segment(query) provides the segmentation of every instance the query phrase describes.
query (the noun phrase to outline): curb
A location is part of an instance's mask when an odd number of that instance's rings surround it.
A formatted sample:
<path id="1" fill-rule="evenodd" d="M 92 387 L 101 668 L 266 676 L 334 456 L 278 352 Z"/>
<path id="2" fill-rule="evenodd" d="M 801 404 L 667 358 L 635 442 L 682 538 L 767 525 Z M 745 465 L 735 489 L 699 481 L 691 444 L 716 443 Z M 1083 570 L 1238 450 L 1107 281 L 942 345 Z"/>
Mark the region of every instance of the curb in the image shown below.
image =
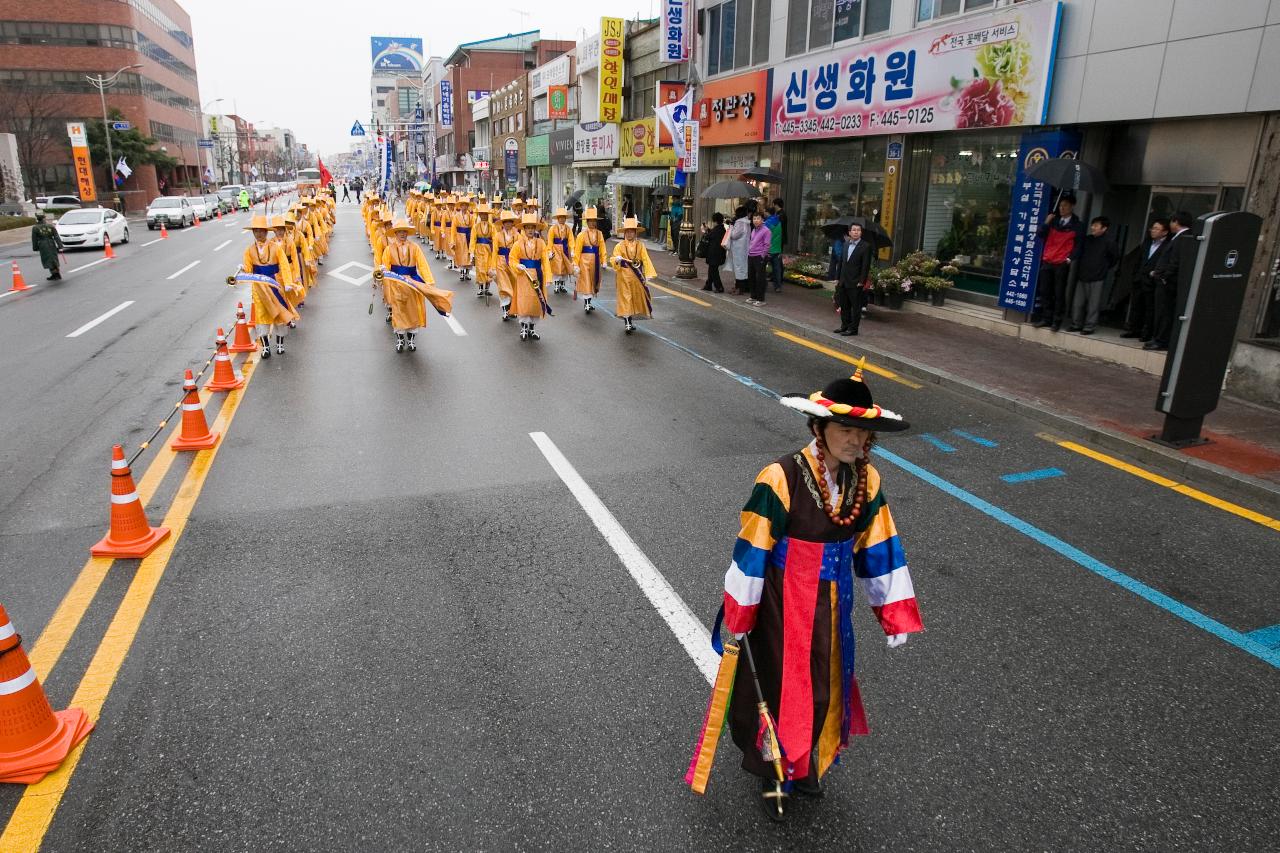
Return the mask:
<path id="1" fill-rule="evenodd" d="M 1128 461 L 1147 465 L 1189 485 L 1229 490 L 1268 507 L 1270 512 L 1280 512 L 1280 485 L 1234 471 L 1069 415 L 1046 410 L 1042 404 L 977 383 L 864 342 L 860 338 L 857 347 L 876 356 L 881 365 L 918 381 L 964 394 L 1044 424 L 1067 438 L 1090 443 L 1097 447 L 1128 457 Z M 762 326 L 783 328 L 799 337 L 830 348 L 849 351 L 849 346 L 843 339 L 797 321 L 767 313 L 730 300 L 718 299 L 711 302 L 715 309 Z M 689 286 L 683 279 L 660 275 L 658 279 L 668 286 L 702 299 L 701 289 Z"/>

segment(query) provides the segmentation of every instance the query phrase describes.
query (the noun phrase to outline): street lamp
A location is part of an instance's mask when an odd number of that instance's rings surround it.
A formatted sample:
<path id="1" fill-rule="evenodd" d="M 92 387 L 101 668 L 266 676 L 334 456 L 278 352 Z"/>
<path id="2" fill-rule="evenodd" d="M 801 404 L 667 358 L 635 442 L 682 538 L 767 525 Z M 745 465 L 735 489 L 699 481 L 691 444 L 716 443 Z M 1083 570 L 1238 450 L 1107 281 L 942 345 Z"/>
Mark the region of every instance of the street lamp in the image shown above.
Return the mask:
<path id="1" fill-rule="evenodd" d="M 221 102 L 226 99 L 220 98 L 216 98 L 197 108 L 193 105 L 190 109 L 195 117 L 199 133 L 197 137 L 197 169 L 199 169 L 199 139 L 204 131 L 204 125 L 202 117 L 203 113 L 212 105 Z M 185 148 L 181 139 L 179 139 L 180 155 L 185 161 Z M 190 178 L 188 174 L 188 185 L 190 185 Z"/>
<path id="2" fill-rule="evenodd" d="M 105 102 L 105 89 L 115 85 L 120 74 L 124 71 L 144 67 L 140 64 L 132 64 L 121 68 L 108 77 L 86 75 L 86 79 L 99 90 L 101 104 L 104 134 L 106 141 L 108 157 L 108 181 L 113 199 L 118 208 L 122 206 L 116 193 L 114 177 L 115 171 L 115 165 Z"/>

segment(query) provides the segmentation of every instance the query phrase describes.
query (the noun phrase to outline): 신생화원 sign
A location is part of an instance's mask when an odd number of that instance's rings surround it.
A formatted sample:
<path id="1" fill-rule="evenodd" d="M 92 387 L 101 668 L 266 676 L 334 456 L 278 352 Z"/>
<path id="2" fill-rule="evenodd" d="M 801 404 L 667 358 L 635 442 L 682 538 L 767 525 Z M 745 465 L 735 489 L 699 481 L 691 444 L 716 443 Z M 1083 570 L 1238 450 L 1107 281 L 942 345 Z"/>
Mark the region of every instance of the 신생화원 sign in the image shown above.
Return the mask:
<path id="1" fill-rule="evenodd" d="M 1049 85 L 1061 14 L 1059 1 L 1013 6 L 993 14 L 963 19 L 895 38 L 844 47 L 782 63 L 772 71 L 767 132 L 770 140 L 784 140 L 1043 124 L 1047 113 Z"/>

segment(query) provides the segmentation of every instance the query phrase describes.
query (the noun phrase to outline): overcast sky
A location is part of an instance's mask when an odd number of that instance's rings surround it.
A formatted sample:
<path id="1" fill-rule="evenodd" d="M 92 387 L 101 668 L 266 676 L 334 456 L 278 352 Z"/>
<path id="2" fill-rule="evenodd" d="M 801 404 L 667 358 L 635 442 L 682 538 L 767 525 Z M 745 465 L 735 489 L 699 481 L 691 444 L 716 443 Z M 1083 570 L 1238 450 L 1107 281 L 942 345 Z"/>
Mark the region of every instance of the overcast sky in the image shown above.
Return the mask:
<path id="1" fill-rule="evenodd" d="M 322 156 L 347 149 L 351 124 L 358 118 L 365 123 L 369 114 L 370 36 L 422 37 L 426 56 L 447 57 L 458 44 L 539 28 L 544 38 L 576 39 L 597 32 L 599 15 L 629 18 L 656 16 L 659 0 L 483 0 L 417 0 L 384 0 L 359 2 L 326 0 L 178 0 L 191 16 L 202 105 L 221 97 L 222 103 L 207 106 L 206 112 L 235 113 L 256 124 L 291 128 L 301 142 Z"/>

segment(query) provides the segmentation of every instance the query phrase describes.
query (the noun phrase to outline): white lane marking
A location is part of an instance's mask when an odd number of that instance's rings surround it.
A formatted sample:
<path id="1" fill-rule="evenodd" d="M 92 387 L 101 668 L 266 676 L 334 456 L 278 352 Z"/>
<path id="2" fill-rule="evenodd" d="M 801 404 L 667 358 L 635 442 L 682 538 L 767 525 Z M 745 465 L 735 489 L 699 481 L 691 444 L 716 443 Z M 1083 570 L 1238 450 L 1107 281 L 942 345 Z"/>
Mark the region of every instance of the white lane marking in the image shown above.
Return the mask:
<path id="1" fill-rule="evenodd" d="M 359 286 L 371 280 L 372 276 L 373 268 L 370 266 L 357 261 L 351 261 L 334 270 L 328 271 L 328 274 L 353 285 Z M 352 268 L 355 268 L 364 272 L 358 277 L 354 277 L 345 273 L 345 271 Z"/>
<path id="2" fill-rule="evenodd" d="M 25 291 L 8 290 L 0 293 L 0 299 L 5 297 L 17 293 L 23 292 Z M 34 288 L 40 285 L 37 284 L 30 284 L 26 285 L 27 289 Z"/>
<path id="3" fill-rule="evenodd" d="M 135 303 L 132 299 L 117 306 L 85 324 L 66 336 L 68 338 L 75 338 L 92 329 L 104 321 Z"/>
<path id="4" fill-rule="evenodd" d="M 216 247 L 215 247 L 213 251 L 218 251 L 225 247 L 231 243 L 231 239 L 228 239 Z"/>
<path id="5" fill-rule="evenodd" d="M 172 280 L 180 276 L 200 263 L 200 261 L 196 260 L 167 277 L 168 280 Z"/>
<path id="6" fill-rule="evenodd" d="M 84 265 L 67 270 L 68 274 L 80 271 L 104 262 L 109 259 L 104 257 Z"/>
<path id="7" fill-rule="evenodd" d="M 159 242 L 164 238 L 156 238 L 148 242 L 144 243 L 139 247 L 146 247 L 154 244 Z"/>
<path id="8" fill-rule="evenodd" d="M 456 336 L 467 336 L 467 333 L 460 323 L 450 314 L 445 316 L 446 321 Z"/>
<path id="9" fill-rule="evenodd" d="M 669 583 L 630 537 L 612 514 L 544 432 L 534 432 L 529 435 L 622 562 L 647 598 L 667 624 L 709 684 L 714 682 L 719 666 L 719 658 L 711 648 L 709 632 Z"/>

